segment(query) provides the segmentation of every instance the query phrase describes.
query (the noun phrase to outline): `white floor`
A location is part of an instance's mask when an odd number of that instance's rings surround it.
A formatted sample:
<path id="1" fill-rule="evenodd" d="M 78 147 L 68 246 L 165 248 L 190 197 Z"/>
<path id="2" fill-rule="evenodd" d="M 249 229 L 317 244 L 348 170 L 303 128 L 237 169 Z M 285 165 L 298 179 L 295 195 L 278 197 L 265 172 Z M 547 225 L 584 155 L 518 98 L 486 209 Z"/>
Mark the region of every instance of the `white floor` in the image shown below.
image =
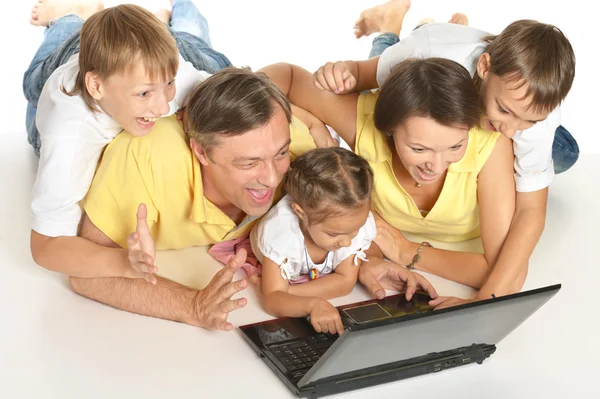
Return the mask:
<path id="1" fill-rule="evenodd" d="M 5 92 L 0 109 L 4 127 L 0 130 L 0 265 L 3 275 L 0 281 L 0 398 L 48 397 L 52 398 L 163 397 L 237 397 L 258 391 L 251 389 L 257 382 L 261 384 L 261 398 L 291 397 L 288 392 L 236 334 L 211 333 L 175 323 L 136 316 L 94 303 L 71 293 L 64 277 L 36 267 L 29 254 L 29 200 L 37 164 L 23 131 L 25 102 L 20 91 L 21 75 L 40 39 L 40 31 L 26 25 L 28 4 L 15 5 L 15 19 L 1 25 L 2 47 L 17 59 L 2 66 Z M 532 257 L 526 289 L 562 282 L 561 292 L 500 344 L 497 351 L 482 367 L 473 366 L 360 391 L 343 397 L 405 397 L 492 398 L 597 398 L 600 391 L 597 381 L 600 330 L 596 292 L 600 283 L 599 258 L 600 136 L 597 129 L 582 129 L 596 111 L 586 94 L 592 84 L 590 54 L 579 52 L 578 79 L 591 78 L 577 82 L 566 104 L 566 124 L 573 130 L 584 152 L 576 166 L 564 175 L 557 176 L 551 188 L 546 229 Z M 215 46 L 225 52 L 236 65 L 248 64 L 255 68 L 276 61 L 291 61 L 313 69 L 327 59 L 363 58 L 369 48 L 368 40 L 356 42 L 352 38 L 351 25 L 361 9 L 378 1 L 311 1 L 299 2 L 300 10 L 290 10 L 288 2 L 279 2 L 268 12 L 264 1 L 246 2 L 229 1 L 205 2 Z M 560 12 L 564 2 L 545 2 L 543 10 L 537 2 L 507 1 L 485 4 L 463 1 L 453 8 L 440 1 L 413 1 L 409 25 L 427 14 L 440 19 L 451 11 L 476 9 L 472 22 L 494 20 L 488 29 L 496 32 L 507 20 L 525 17 L 563 21 L 567 34 L 571 28 L 576 51 L 589 45 L 575 20 Z M 203 248 L 161 254 L 158 264 L 195 268 L 194 284 L 204 285 L 219 266 L 207 259 Z M 252 291 L 247 293 L 251 303 L 245 310 L 231 314 L 235 325 L 266 319 Z M 432 277 L 440 294 L 467 295 L 464 287 Z M 348 297 L 337 300 L 336 305 L 365 297 L 363 290 L 358 289 Z M 516 15 L 509 19 L 505 7 Z M 584 19 L 590 12 L 579 11 Z M 572 0 L 575 9 L 581 3 Z"/>

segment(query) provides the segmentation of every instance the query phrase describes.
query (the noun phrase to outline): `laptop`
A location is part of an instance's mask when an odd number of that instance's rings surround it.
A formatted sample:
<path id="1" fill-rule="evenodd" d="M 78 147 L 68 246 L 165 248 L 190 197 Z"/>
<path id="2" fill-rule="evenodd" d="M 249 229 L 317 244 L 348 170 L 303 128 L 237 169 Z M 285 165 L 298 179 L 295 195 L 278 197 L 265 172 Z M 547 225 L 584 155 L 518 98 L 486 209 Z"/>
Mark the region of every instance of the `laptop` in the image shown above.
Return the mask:
<path id="1" fill-rule="evenodd" d="M 381 300 L 370 300 L 338 307 L 345 329 L 341 336 L 316 332 L 307 318 L 282 318 L 239 327 L 244 338 L 294 394 L 300 397 L 316 398 L 472 364 L 481 364 L 496 351 L 496 345 L 559 291 L 560 284 L 434 311 L 428 304 L 429 297 L 422 293 L 416 293 L 411 301 L 406 301 L 403 294 L 389 296 Z"/>

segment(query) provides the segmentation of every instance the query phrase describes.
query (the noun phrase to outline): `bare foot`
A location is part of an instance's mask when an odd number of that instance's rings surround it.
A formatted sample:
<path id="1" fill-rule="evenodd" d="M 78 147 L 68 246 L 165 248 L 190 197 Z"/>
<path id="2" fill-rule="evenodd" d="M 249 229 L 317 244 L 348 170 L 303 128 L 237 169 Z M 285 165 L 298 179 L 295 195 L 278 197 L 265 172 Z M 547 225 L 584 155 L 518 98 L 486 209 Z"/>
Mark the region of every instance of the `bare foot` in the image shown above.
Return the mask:
<path id="1" fill-rule="evenodd" d="M 435 20 L 431 18 L 425 18 L 418 22 L 414 29 L 416 29 L 424 25 L 432 23 L 435 23 Z"/>
<path id="2" fill-rule="evenodd" d="M 411 0 L 389 0 L 387 3 L 368 9 L 362 12 L 354 27 L 354 31 L 356 38 L 369 35 L 376 32 L 384 33 L 391 32 L 399 35 L 401 30 L 404 17 L 410 8 Z"/>
<path id="3" fill-rule="evenodd" d="M 468 26 L 468 18 L 465 14 L 459 13 L 454 13 L 451 18 L 451 19 L 447 22 L 461 25 Z"/>
<path id="4" fill-rule="evenodd" d="M 30 24 L 37 26 L 48 26 L 49 22 L 53 20 L 69 14 L 75 14 L 85 20 L 95 13 L 103 9 L 104 7 L 102 1 L 96 0 L 38 0 L 33 7 L 31 13 Z"/>
<path id="5" fill-rule="evenodd" d="M 162 8 L 155 12 L 155 14 L 160 21 L 167 25 L 171 24 L 170 23 L 171 15 L 171 11 L 163 8 Z"/>

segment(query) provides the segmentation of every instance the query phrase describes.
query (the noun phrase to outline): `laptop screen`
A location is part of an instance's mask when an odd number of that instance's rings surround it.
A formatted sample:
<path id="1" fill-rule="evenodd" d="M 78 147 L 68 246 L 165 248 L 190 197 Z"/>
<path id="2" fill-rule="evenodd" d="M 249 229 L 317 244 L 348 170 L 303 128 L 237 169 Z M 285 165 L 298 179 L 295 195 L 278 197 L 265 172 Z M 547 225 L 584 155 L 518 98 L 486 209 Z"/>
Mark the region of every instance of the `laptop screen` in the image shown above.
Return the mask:
<path id="1" fill-rule="evenodd" d="M 311 369 L 300 382 L 300 386 L 320 379 L 370 367 L 382 365 L 429 354 L 447 351 L 476 344 L 494 345 L 498 343 L 532 314 L 557 292 L 560 285 L 480 302 L 460 307 L 439 311 L 426 312 L 423 317 L 413 318 L 396 318 L 384 325 L 379 325 L 354 331 L 348 331 L 339 338 L 334 350 L 328 352 L 325 361 Z M 373 317 L 378 320 L 385 315 L 379 310 L 369 309 L 355 314 L 358 319 Z M 353 306 L 339 307 L 341 312 Z M 354 317 L 350 311 L 349 316 Z"/>

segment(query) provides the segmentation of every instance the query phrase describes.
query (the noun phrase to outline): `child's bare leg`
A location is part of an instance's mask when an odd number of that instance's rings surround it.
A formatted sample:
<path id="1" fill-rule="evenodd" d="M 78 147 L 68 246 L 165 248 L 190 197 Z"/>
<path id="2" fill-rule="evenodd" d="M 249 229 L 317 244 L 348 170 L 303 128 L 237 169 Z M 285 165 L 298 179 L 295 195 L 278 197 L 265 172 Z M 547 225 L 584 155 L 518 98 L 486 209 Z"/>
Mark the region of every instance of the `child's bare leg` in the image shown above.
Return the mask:
<path id="1" fill-rule="evenodd" d="M 427 17 L 418 22 L 414 29 L 412 30 L 415 30 L 419 28 L 424 25 L 432 23 L 435 23 L 435 20 L 431 18 Z"/>
<path id="2" fill-rule="evenodd" d="M 104 8 L 102 1 L 96 0 L 37 0 L 32 9 L 30 23 L 37 26 L 47 26 L 53 20 L 69 14 L 75 14 L 84 20 Z"/>
<path id="3" fill-rule="evenodd" d="M 447 22 L 461 25 L 468 26 L 468 18 L 465 14 L 461 13 L 454 13 L 451 18 L 451 19 Z"/>
<path id="4" fill-rule="evenodd" d="M 389 0 L 387 3 L 368 9 L 362 12 L 354 27 L 354 31 L 356 38 L 369 35 L 376 32 L 383 33 L 393 33 L 399 35 L 401 30 L 404 17 L 410 8 L 411 0 Z"/>

